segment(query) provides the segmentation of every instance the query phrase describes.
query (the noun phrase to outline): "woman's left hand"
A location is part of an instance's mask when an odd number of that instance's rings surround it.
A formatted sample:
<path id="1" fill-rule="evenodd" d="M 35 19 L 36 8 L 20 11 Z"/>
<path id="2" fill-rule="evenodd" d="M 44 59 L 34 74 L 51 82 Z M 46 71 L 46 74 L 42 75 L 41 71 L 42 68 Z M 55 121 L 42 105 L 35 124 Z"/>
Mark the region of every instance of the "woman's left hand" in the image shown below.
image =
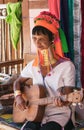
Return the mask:
<path id="1" fill-rule="evenodd" d="M 65 104 L 63 102 L 60 98 L 60 97 L 56 98 L 55 98 L 53 102 L 56 106 L 61 107 Z"/>

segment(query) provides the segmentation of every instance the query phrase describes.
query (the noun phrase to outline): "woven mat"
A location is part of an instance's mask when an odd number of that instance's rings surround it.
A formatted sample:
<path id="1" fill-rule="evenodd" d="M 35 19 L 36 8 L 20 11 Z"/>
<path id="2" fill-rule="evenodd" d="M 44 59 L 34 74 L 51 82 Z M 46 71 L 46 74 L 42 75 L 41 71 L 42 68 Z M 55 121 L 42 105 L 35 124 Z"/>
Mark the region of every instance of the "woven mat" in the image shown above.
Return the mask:
<path id="1" fill-rule="evenodd" d="M 15 128 L 14 128 L 7 124 L 3 122 L 0 122 L 0 130 L 19 130 Z"/>
<path id="2" fill-rule="evenodd" d="M 0 130 L 20 130 L 20 129 L 22 125 L 23 124 L 18 123 L 14 123 L 12 119 L 12 114 L 2 114 L 0 117 Z M 6 129 L 9 128 L 11 129 Z M 5 129 L 2 129 L 3 128 Z"/>

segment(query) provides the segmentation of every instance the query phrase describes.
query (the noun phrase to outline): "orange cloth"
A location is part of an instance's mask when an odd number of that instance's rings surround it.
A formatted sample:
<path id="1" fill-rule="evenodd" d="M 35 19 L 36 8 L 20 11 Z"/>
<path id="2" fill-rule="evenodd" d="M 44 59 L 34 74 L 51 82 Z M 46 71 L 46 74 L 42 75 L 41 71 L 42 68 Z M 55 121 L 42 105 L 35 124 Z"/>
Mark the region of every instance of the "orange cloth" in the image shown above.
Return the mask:
<path id="1" fill-rule="evenodd" d="M 36 17 L 34 19 L 35 26 L 42 26 L 46 28 L 52 32 L 53 34 L 57 35 L 58 31 L 59 27 L 60 29 L 59 25 L 59 21 L 56 17 L 56 16 L 47 11 L 42 11 L 44 12 L 40 12 L 40 14 Z"/>

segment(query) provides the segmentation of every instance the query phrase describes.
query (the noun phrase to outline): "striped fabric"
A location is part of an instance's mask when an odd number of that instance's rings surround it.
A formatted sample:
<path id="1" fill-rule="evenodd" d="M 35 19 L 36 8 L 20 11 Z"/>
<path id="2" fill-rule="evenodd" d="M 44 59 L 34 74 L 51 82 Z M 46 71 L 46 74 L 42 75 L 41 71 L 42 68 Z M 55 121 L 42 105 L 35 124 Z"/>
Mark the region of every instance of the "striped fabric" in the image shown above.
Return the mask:
<path id="1" fill-rule="evenodd" d="M 48 0 L 48 4 L 50 12 L 52 12 L 60 21 L 60 0 Z"/>
<path id="2" fill-rule="evenodd" d="M 81 68 L 81 79 L 83 89 L 84 87 L 84 0 L 81 0 L 81 7 L 82 21 L 82 25 L 81 23 L 82 28 L 81 33 L 82 31 L 81 36 L 81 61 L 82 59 L 81 63 L 82 61 Z"/>
<path id="3" fill-rule="evenodd" d="M 76 69 L 76 85 L 77 87 L 81 87 L 81 79 L 80 81 L 81 73 L 80 75 L 81 69 L 81 54 L 80 50 L 81 46 L 80 44 L 81 32 L 81 4 L 80 0 L 74 0 L 74 4 L 73 15 L 74 20 L 73 18 L 74 24 L 73 22 L 74 36 L 74 61 Z"/>
<path id="4" fill-rule="evenodd" d="M 55 12 L 57 9 L 56 15 L 57 15 L 59 11 L 60 13 L 61 14 L 57 16 L 60 16 L 61 26 L 66 36 L 67 44 L 68 42 L 69 53 L 66 53 L 65 56 L 70 58 L 74 63 L 76 68 L 76 85 L 77 87 L 81 87 L 82 86 L 81 83 L 81 77 L 82 77 L 82 82 L 83 80 L 83 78 L 84 76 L 82 76 L 81 75 L 81 52 L 80 48 L 81 50 L 81 44 L 83 47 L 83 45 L 82 41 L 80 45 L 81 35 L 81 20 L 82 22 L 81 15 L 81 1 L 84 1 L 82 0 L 60 0 L 60 10 L 58 7 L 59 4 L 53 3 L 52 4 L 51 0 L 47 1 L 50 2 L 49 7 L 50 11 L 54 10 L 55 8 Z M 53 0 L 53 1 L 57 2 L 54 0 Z M 82 62 L 83 64 L 83 59 Z M 82 74 L 83 75 L 83 71 Z M 82 67 L 83 69 L 83 66 Z"/>
<path id="5" fill-rule="evenodd" d="M 68 29 L 69 24 L 68 26 L 69 21 L 68 8 L 68 1 L 66 0 L 60 0 L 60 21 L 61 27 L 63 30 L 66 36 L 67 43 L 68 45 L 68 49 L 69 47 L 69 27 Z M 70 58 L 70 51 L 69 53 L 65 53 L 65 56 Z"/>
<path id="6" fill-rule="evenodd" d="M 69 33 L 68 31 L 69 35 L 69 44 L 68 42 L 69 46 L 70 58 L 73 62 L 74 60 L 74 50 L 73 37 L 73 0 L 68 0 L 68 19 L 69 17 L 68 22 L 68 29 Z"/>

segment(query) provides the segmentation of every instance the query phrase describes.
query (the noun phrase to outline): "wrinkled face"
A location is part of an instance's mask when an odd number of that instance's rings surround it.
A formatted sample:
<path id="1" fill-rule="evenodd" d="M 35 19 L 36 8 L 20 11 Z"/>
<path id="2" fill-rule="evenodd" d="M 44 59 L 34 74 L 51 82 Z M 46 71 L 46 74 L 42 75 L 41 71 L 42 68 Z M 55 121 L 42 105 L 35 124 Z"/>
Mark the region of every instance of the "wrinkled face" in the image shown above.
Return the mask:
<path id="1" fill-rule="evenodd" d="M 32 34 L 32 38 L 34 43 L 38 50 L 49 49 L 47 48 L 51 45 L 51 41 L 49 41 L 49 39 L 48 35 L 40 34 L 39 35 L 37 34 L 33 35 Z"/>

